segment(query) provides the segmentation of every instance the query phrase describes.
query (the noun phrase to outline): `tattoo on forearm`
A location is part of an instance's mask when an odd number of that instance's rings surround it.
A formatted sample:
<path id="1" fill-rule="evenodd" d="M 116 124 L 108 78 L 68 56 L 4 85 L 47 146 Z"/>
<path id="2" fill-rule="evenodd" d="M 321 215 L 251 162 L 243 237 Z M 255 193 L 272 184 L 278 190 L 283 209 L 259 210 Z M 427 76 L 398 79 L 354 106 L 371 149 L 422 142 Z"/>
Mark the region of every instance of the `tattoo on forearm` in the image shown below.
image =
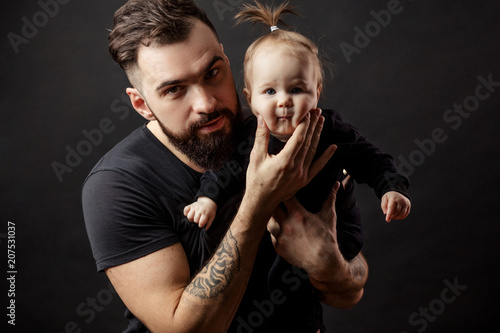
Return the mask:
<path id="1" fill-rule="evenodd" d="M 240 255 L 237 241 L 229 230 L 219 246 L 213 257 L 195 277 L 187 287 L 186 292 L 204 299 L 210 299 L 215 297 L 222 293 L 229 285 L 235 272 L 239 271 L 240 259 Z"/>

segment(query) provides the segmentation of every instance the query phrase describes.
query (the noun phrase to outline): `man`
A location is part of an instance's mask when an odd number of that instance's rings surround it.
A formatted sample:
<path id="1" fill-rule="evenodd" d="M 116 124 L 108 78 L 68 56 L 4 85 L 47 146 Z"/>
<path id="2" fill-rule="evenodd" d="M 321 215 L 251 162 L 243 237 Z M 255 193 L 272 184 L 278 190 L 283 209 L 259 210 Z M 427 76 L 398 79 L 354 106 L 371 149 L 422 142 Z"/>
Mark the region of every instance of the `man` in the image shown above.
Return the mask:
<path id="1" fill-rule="evenodd" d="M 127 307 L 130 324 L 126 332 L 318 332 L 323 328 L 318 300 L 336 307 L 349 307 L 357 303 L 362 295 L 368 267 L 361 254 L 348 263 L 342 258 L 336 241 L 335 190 L 317 215 L 307 213 L 293 197 L 294 193 L 309 182 L 335 152 L 332 146 L 313 162 L 323 122 L 319 110 L 314 110 L 304 119 L 280 154 L 271 157 L 267 152 L 269 133 L 263 121 L 259 119 L 244 186 L 222 205 L 210 230 L 201 229 L 183 217 L 182 208 L 193 199 L 202 173 L 208 169 L 226 166 L 230 172 L 239 173 L 230 157 L 247 151 L 251 142 L 237 142 L 241 121 L 239 103 L 228 61 L 212 25 L 204 13 L 190 0 L 131 0 L 116 12 L 110 38 L 110 50 L 113 57 L 126 72 L 133 87 L 126 89 L 134 108 L 149 122 L 135 131 L 104 156 L 86 179 L 83 190 L 83 207 L 87 230 L 98 270 L 105 272 Z M 273 276 L 273 263 L 277 253 L 294 266 Z M 279 202 L 284 202 L 288 212 L 273 215 Z M 292 314 L 282 309 L 292 309 Z"/>

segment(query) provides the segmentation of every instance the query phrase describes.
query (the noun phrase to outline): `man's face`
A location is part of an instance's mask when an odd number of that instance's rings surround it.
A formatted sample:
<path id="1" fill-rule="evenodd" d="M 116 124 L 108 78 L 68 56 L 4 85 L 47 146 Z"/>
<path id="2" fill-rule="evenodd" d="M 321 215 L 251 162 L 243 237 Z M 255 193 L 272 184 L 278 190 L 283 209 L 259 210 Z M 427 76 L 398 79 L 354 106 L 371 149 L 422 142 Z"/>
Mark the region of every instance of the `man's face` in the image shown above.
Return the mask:
<path id="1" fill-rule="evenodd" d="M 147 119 L 157 121 L 166 137 L 173 147 L 203 168 L 210 169 L 220 166 L 220 159 L 226 159 L 234 143 L 231 141 L 233 121 L 239 113 L 239 103 L 228 61 L 219 42 L 210 28 L 197 20 L 187 40 L 183 42 L 167 45 L 149 47 L 141 46 L 138 51 L 138 66 L 142 84 L 141 92 L 145 102 L 143 107 L 147 110 L 138 111 Z"/>

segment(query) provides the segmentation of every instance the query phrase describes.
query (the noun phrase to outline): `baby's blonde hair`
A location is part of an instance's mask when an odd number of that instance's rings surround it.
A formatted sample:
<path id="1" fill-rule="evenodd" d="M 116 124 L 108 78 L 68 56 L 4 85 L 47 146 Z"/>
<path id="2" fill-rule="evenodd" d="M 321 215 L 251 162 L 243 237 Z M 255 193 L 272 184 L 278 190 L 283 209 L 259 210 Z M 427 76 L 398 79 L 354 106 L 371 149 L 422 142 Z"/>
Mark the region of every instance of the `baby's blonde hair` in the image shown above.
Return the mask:
<path id="1" fill-rule="evenodd" d="M 302 61 L 306 62 L 313 61 L 319 86 L 323 86 L 324 76 L 324 70 L 322 62 L 319 56 L 319 51 L 317 46 L 311 40 L 299 33 L 293 31 L 285 30 L 280 28 L 269 33 L 255 40 L 249 47 L 246 52 L 244 60 L 244 82 L 247 89 L 251 89 L 250 80 L 250 70 L 252 59 L 256 51 L 261 47 L 272 44 L 273 48 L 278 46 L 283 47 L 293 55 Z M 298 15 L 295 10 L 295 6 L 291 6 L 288 1 L 277 6 L 273 7 L 262 4 L 256 0 L 254 5 L 244 4 L 241 11 L 235 17 L 237 20 L 236 24 L 244 22 L 249 22 L 254 24 L 263 23 L 271 28 L 279 25 L 286 26 L 285 21 L 281 18 L 286 14 L 291 14 Z"/>

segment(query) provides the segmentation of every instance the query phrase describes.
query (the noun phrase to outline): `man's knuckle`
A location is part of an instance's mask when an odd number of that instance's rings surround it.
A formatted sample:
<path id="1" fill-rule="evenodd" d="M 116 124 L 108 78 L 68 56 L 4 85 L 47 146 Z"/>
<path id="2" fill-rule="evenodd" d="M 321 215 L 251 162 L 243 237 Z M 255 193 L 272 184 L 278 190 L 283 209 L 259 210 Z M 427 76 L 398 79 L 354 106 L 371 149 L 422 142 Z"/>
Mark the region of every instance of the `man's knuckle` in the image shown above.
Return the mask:
<path id="1" fill-rule="evenodd" d="M 286 225 L 282 228 L 281 233 L 284 236 L 290 237 L 293 236 L 294 232 L 294 228 L 293 227 L 289 225 Z"/>

